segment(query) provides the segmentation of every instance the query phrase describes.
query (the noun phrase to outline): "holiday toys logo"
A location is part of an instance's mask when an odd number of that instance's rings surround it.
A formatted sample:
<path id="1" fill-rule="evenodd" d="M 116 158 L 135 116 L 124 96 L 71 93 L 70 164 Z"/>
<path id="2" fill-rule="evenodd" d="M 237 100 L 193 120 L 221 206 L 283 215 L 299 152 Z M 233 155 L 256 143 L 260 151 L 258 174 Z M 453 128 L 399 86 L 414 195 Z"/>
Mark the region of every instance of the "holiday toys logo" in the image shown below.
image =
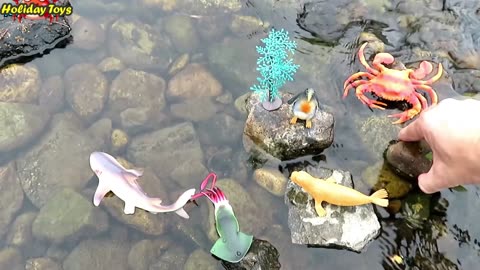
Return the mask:
<path id="1" fill-rule="evenodd" d="M 56 4 L 59 0 L 13 0 L 14 3 L 4 3 L 1 7 L 0 14 L 6 16 L 4 17 L 12 16 L 14 20 L 18 19 L 19 23 L 24 18 L 32 20 L 36 20 L 45 19 L 51 22 L 55 19 L 58 21 L 59 16 L 68 16 L 72 14 L 72 7 L 68 5 L 69 6 L 60 6 Z"/>

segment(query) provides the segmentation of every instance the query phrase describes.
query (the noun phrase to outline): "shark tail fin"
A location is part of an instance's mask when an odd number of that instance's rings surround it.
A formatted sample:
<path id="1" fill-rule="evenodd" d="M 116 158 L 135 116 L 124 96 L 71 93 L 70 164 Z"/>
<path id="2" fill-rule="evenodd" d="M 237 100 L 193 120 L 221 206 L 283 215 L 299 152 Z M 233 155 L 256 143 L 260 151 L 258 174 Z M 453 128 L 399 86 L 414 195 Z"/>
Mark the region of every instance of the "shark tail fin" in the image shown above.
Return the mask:
<path id="1" fill-rule="evenodd" d="M 221 259 L 232 263 L 236 263 L 242 260 L 245 256 L 250 248 L 253 241 L 253 235 L 248 235 L 242 232 L 238 232 L 237 237 L 233 240 L 231 240 L 236 242 L 234 243 L 229 242 L 223 238 L 218 239 L 213 246 L 210 251 L 212 254 Z"/>
<path id="2" fill-rule="evenodd" d="M 385 189 L 381 189 L 375 192 L 371 195 L 370 196 L 371 199 L 374 204 L 384 207 L 387 207 L 389 203 L 388 199 L 386 199 L 388 196 L 388 194 L 386 190 Z"/>

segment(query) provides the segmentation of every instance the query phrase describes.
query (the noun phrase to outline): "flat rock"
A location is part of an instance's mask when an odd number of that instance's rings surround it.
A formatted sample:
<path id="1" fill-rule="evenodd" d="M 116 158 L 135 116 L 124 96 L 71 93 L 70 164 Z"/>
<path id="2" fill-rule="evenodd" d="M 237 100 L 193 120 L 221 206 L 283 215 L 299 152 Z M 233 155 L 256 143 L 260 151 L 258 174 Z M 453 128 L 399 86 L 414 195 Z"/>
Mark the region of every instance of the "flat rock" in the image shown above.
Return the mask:
<path id="1" fill-rule="evenodd" d="M 286 102 L 276 111 L 267 111 L 262 107 L 257 94 L 252 94 L 247 102 L 246 106 L 248 114 L 244 130 L 244 146 L 247 152 L 257 148 L 280 160 L 285 160 L 294 159 L 301 156 L 319 154 L 333 143 L 334 131 L 334 115 L 325 111 L 319 110 L 312 122 L 312 128 L 307 129 L 304 122 L 300 120 L 294 125 L 290 124 L 291 115 L 289 106 Z M 287 100 L 293 96 L 289 93 L 284 93 L 282 99 Z"/>
<path id="2" fill-rule="evenodd" d="M 292 243 L 296 244 L 325 247 L 343 248 L 357 252 L 359 252 L 380 233 L 380 224 L 371 204 L 352 207 L 341 207 L 324 203 L 322 204 L 327 212 L 327 216 L 323 217 L 319 217 L 315 211 L 313 198 L 300 187 L 294 183 L 289 179 L 284 199 L 288 207 L 288 223 L 291 233 Z M 344 185 L 348 187 L 353 187 L 353 183 L 349 172 L 316 167 L 308 166 L 304 170 L 313 176 L 323 179 L 333 176 L 338 184 Z"/>
<path id="3" fill-rule="evenodd" d="M 24 19 L 21 23 L 14 21 L 12 17 L 7 17 L 1 16 L 0 21 L 0 35 L 3 35 L 3 30 L 7 31 L 4 36 L 0 40 L 0 67 L 15 62 L 23 61 L 24 59 L 45 53 L 57 47 L 68 45 L 71 29 L 69 22 L 66 17 L 61 17 L 55 23 L 51 23 L 47 20 L 32 20 Z M 70 6 L 69 0 L 59 0 L 55 5 Z"/>

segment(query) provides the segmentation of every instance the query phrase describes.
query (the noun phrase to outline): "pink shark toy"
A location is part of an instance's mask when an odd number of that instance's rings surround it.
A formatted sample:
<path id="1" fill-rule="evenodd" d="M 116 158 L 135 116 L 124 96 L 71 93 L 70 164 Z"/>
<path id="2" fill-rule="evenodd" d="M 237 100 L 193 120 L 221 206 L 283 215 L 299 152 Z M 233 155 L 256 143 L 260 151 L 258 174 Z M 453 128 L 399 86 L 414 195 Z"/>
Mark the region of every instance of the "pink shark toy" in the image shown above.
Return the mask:
<path id="1" fill-rule="evenodd" d="M 190 189 L 181 194 L 177 200 L 173 204 L 165 206 L 161 204 L 162 200 L 159 198 L 152 198 L 147 195 L 139 185 L 137 179 L 144 173 L 141 170 L 127 169 L 122 166 L 117 160 L 108 154 L 101 152 L 93 152 L 90 156 L 90 164 L 91 168 L 95 173 L 99 179 L 99 183 L 94 195 L 93 202 L 97 207 L 106 194 L 110 191 L 125 202 L 124 211 L 125 214 L 134 214 L 136 207 L 140 208 L 155 214 L 163 212 L 173 212 L 188 220 L 189 216 L 183 208 L 195 193 L 195 189 Z"/>

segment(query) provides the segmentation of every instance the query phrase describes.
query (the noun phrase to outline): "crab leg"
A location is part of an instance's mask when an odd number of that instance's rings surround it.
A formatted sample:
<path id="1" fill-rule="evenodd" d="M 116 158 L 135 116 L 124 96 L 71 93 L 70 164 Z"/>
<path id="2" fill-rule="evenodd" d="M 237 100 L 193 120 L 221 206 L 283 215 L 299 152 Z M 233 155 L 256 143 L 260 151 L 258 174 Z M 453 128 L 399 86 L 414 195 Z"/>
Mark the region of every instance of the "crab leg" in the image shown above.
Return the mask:
<path id="1" fill-rule="evenodd" d="M 412 108 L 401 113 L 396 114 L 388 115 L 388 117 L 399 117 L 399 119 L 398 120 L 393 122 L 392 124 L 400 124 L 407 121 L 411 119 L 418 114 L 422 110 L 422 106 L 421 102 L 417 99 L 415 95 L 411 95 L 406 101 L 413 105 L 413 107 Z"/>
<path id="2" fill-rule="evenodd" d="M 438 103 L 438 97 L 436 93 L 430 86 L 426 85 L 415 85 L 415 88 L 418 89 L 423 90 L 429 94 L 432 104 L 433 105 L 434 105 Z"/>
<path id="3" fill-rule="evenodd" d="M 368 79 L 372 79 L 376 77 L 375 76 L 367 72 L 359 72 L 352 75 L 345 81 L 344 85 L 344 89 L 348 86 L 349 82 L 350 82 L 360 77 L 364 76 L 368 78 Z"/>
<path id="4" fill-rule="evenodd" d="M 422 107 L 424 109 L 425 109 L 429 106 L 428 105 L 427 101 L 424 96 L 419 93 L 415 92 L 415 96 L 421 101 Z"/>
<path id="5" fill-rule="evenodd" d="M 367 84 L 369 82 L 365 80 L 358 80 L 356 81 L 355 81 L 347 85 L 347 88 L 344 89 L 343 99 L 344 97 L 345 99 L 348 94 L 348 91 L 352 88 L 356 88 L 361 85 L 363 84 Z"/>
<path id="6" fill-rule="evenodd" d="M 417 80 L 412 78 L 411 81 L 412 83 L 416 85 L 431 84 L 441 78 L 443 70 L 442 64 L 440 62 L 438 65 L 438 71 L 436 75 L 428 80 Z"/>
<path id="7" fill-rule="evenodd" d="M 373 74 L 374 75 L 378 75 L 379 73 L 380 72 L 376 70 L 369 66 L 364 55 L 364 50 L 368 42 L 365 42 L 360 48 L 358 52 L 358 56 L 361 63 L 367 70 L 369 72 Z"/>
<path id="8" fill-rule="evenodd" d="M 356 88 L 356 95 L 359 100 L 364 104 L 370 107 L 371 108 L 377 108 L 382 110 L 386 109 L 377 105 L 380 105 L 386 106 L 388 105 L 384 103 L 379 101 L 373 100 L 371 100 L 367 97 L 365 95 L 366 92 L 370 92 L 368 84 L 364 84 Z"/>

